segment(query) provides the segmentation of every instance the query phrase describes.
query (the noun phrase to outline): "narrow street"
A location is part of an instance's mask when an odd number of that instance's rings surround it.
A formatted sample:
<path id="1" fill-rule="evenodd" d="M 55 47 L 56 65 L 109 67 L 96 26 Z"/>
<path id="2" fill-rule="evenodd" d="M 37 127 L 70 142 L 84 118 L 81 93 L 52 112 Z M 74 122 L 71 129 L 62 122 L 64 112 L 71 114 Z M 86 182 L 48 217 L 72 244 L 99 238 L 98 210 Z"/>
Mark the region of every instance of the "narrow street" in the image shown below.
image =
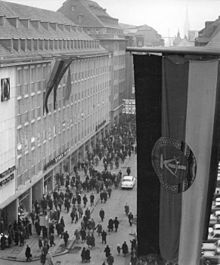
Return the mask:
<path id="1" fill-rule="evenodd" d="M 136 234 L 136 225 L 129 226 L 128 218 L 125 214 L 124 210 L 124 206 L 127 202 L 135 218 L 136 214 L 136 206 L 137 198 L 136 194 L 137 190 L 136 184 L 133 190 L 129 190 L 113 189 L 111 197 L 106 203 L 98 203 L 93 212 L 91 217 L 95 220 L 96 226 L 101 221 L 99 216 L 99 212 L 102 207 L 105 212 L 105 218 L 103 224 L 102 222 L 103 229 L 107 230 L 107 224 L 109 219 L 117 216 L 119 221 L 119 227 L 118 232 L 107 233 L 107 243 L 111 250 L 111 252 L 114 257 L 114 264 L 121 265 L 129 265 L 130 255 L 124 258 L 122 254 L 118 255 L 116 248 L 117 244 L 122 245 L 124 241 L 126 241 L 130 252 L 130 241 L 134 238 L 131 234 Z M 75 243 L 72 247 L 68 254 L 63 255 L 54 257 L 54 265 L 75 265 L 82 264 L 81 259 L 81 248 L 87 244 Z M 104 251 L 105 245 L 101 243 L 101 237 L 98 237 L 95 231 L 95 247 L 91 251 L 91 262 L 88 264 L 95 265 L 101 265 L 105 260 L 105 255 Z M 121 170 L 124 175 L 128 165 L 131 169 L 131 175 L 137 176 L 137 166 L 136 155 L 133 154 L 128 162 L 126 167 L 122 165 Z M 0 265 L 11 265 L 16 263 L 11 261 L 0 260 Z M 40 265 L 40 260 L 29 263 L 35 265 Z M 19 262 L 19 264 L 27 264 L 27 262 Z"/>

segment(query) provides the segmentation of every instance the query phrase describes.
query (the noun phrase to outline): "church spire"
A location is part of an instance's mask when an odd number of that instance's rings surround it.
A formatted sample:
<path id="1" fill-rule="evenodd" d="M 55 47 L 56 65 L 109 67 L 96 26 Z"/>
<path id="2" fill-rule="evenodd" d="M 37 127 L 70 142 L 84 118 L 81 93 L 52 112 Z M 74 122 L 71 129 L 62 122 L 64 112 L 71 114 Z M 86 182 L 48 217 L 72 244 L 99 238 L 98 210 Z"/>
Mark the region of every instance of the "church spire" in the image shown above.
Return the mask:
<path id="1" fill-rule="evenodd" d="M 186 6 L 185 20 L 184 25 L 184 38 L 188 39 L 189 37 L 189 32 L 190 28 L 189 19 L 188 10 L 188 6 Z"/>

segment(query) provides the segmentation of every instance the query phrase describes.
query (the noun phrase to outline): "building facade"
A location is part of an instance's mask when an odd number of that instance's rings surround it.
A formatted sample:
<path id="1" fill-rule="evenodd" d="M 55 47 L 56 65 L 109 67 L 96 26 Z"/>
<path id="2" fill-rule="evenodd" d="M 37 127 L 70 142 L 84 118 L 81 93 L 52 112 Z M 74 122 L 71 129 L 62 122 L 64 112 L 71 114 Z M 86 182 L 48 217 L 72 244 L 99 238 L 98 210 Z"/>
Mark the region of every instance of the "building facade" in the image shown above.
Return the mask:
<path id="1" fill-rule="evenodd" d="M 53 190 L 56 184 L 56 178 L 57 174 L 71 173 L 77 161 L 85 159 L 87 149 L 91 150 L 99 138 L 103 137 L 110 124 L 110 99 L 111 57 L 108 52 L 100 46 L 99 41 L 93 39 L 89 36 L 78 26 L 61 14 L 54 12 L 0 1 L 0 8 L 0 62 L 1 96 L 0 109 L 1 113 L 0 122 L 1 145 L 0 160 L 0 191 L 5 195 L 0 197 L 0 215 L 5 227 L 16 219 L 19 213 L 19 207 L 23 208 L 25 212 L 31 211 L 33 202 L 42 198 L 43 194 L 47 193 Z M 56 61 L 69 57 L 73 59 L 68 71 L 63 76 L 55 93 L 51 93 L 48 98 L 48 110 L 46 114 L 44 100 L 47 92 L 48 82 L 51 78 Z"/>
<path id="2" fill-rule="evenodd" d="M 162 37 L 156 30 L 151 27 L 147 25 L 143 25 L 139 26 L 129 25 L 120 23 L 121 28 L 122 28 L 125 35 L 133 38 L 133 42 L 132 46 L 138 47 L 142 47 L 146 46 L 151 47 L 160 46 L 164 46 L 164 41 Z"/>
<path id="3" fill-rule="evenodd" d="M 125 72 L 126 66 L 126 51 L 126 40 L 124 36 L 123 31 L 120 26 L 117 19 L 112 17 L 107 14 L 106 10 L 93 1 L 87 0 L 69 0 L 64 2 L 62 6 L 57 12 L 63 14 L 75 23 L 79 25 L 93 38 L 99 40 L 101 45 L 110 52 L 112 57 L 111 74 L 111 94 L 110 98 L 111 106 L 111 123 L 117 122 L 118 119 L 123 107 L 123 100 L 125 97 L 127 88 L 126 85 L 126 76 Z"/>
<path id="4" fill-rule="evenodd" d="M 219 45 L 219 41 L 220 37 L 219 36 L 220 20 L 220 16 L 214 21 L 206 21 L 205 23 L 205 27 L 201 30 L 198 32 L 198 36 L 195 40 L 195 46 L 205 46 L 211 43 L 212 41 L 212 45 L 210 46 L 214 46 Z"/>

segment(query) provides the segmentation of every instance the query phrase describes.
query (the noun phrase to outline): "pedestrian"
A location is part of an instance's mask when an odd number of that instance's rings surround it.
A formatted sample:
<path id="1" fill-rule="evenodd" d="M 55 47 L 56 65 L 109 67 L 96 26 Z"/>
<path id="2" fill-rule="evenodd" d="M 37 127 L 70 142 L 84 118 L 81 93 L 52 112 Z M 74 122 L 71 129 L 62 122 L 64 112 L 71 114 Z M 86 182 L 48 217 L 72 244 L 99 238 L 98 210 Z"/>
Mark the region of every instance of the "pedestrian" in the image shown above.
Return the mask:
<path id="1" fill-rule="evenodd" d="M 91 256 L 90 255 L 90 251 L 88 247 L 85 251 L 85 258 L 86 262 L 90 262 Z"/>
<path id="2" fill-rule="evenodd" d="M 44 252 L 42 252 L 40 256 L 40 261 L 42 265 L 45 265 L 46 260 L 46 256 Z"/>
<path id="3" fill-rule="evenodd" d="M 76 239 L 77 244 L 78 243 L 80 239 L 80 233 L 78 229 L 77 228 L 74 232 L 75 237 Z"/>
<path id="4" fill-rule="evenodd" d="M 45 255 L 45 258 L 48 253 L 49 249 L 49 245 L 46 239 L 44 242 L 44 244 L 42 250 L 42 251 Z"/>
<path id="5" fill-rule="evenodd" d="M 106 244 L 106 240 L 107 234 L 105 230 L 103 230 L 101 234 L 102 240 L 102 244 Z"/>
<path id="6" fill-rule="evenodd" d="M 111 251 L 108 245 L 107 245 L 104 250 L 106 257 L 107 258 L 110 256 L 111 252 Z"/>
<path id="7" fill-rule="evenodd" d="M 63 216 L 62 216 L 60 220 L 60 223 L 64 229 L 65 225 L 65 224 Z"/>
<path id="8" fill-rule="evenodd" d="M 83 214 L 83 210 L 81 206 L 79 204 L 78 207 L 79 218 L 82 218 Z"/>
<path id="9" fill-rule="evenodd" d="M 110 218 L 108 222 L 108 232 L 113 232 L 113 228 L 114 222 L 112 218 Z"/>
<path id="10" fill-rule="evenodd" d="M 126 169 L 127 175 L 130 175 L 131 171 L 130 167 L 127 167 L 127 171 Z"/>
<path id="11" fill-rule="evenodd" d="M 31 253 L 31 249 L 28 244 L 26 247 L 25 254 L 27 263 L 29 261 L 31 261 L 32 254 Z"/>
<path id="12" fill-rule="evenodd" d="M 128 218 L 130 226 L 132 226 L 133 219 L 133 215 L 131 211 L 128 215 Z"/>
<path id="13" fill-rule="evenodd" d="M 102 207 L 99 213 L 99 217 L 100 216 L 102 222 L 103 222 L 105 214 L 104 209 L 103 211 Z"/>
<path id="14" fill-rule="evenodd" d="M 114 258 L 111 253 L 107 258 L 107 261 L 108 265 L 113 265 L 114 261 Z"/>
<path id="15" fill-rule="evenodd" d="M 85 261 L 85 254 L 86 248 L 84 246 L 81 252 L 81 258 L 83 264 Z"/>
<path id="16" fill-rule="evenodd" d="M 1 245 L 1 249 L 4 250 L 6 246 L 6 238 L 4 234 L 2 232 L 1 234 L 1 241 L 0 239 Z"/>
<path id="17" fill-rule="evenodd" d="M 39 237 L 38 242 L 39 249 L 41 249 L 43 245 L 41 237 L 40 239 Z"/>
<path id="18" fill-rule="evenodd" d="M 91 213 L 88 207 L 85 211 L 85 216 L 88 218 L 86 219 L 90 219 Z"/>
<path id="19" fill-rule="evenodd" d="M 54 234 L 52 232 L 49 237 L 50 245 L 50 247 L 55 246 L 54 238 Z"/>
<path id="20" fill-rule="evenodd" d="M 112 191 L 111 187 L 108 187 L 107 191 L 108 193 L 109 199 L 111 196 Z"/>
<path id="21" fill-rule="evenodd" d="M 98 237 L 99 236 L 100 236 L 102 232 L 102 225 L 100 224 L 98 224 L 95 229 L 97 230 Z"/>
<path id="22" fill-rule="evenodd" d="M 118 217 L 115 217 L 114 222 L 115 232 L 117 232 L 119 224 L 119 222 L 117 218 Z"/>
<path id="23" fill-rule="evenodd" d="M 94 196 L 93 192 L 90 196 L 90 206 L 93 206 L 94 204 Z"/>
<path id="24" fill-rule="evenodd" d="M 88 201 L 86 194 L 83 196 L 83 201 L 84 207 L 85 209 Z"/>
<path id="25" fill-rule="evenodd" d="M 132 239 L 134 240 L 130 240 L 131 244 L 131 251 L 136 251 L 137 245 L 136 239 Z"/>
<path id="26" fill-rule="evenodd" d="M 65 231 L 63 235 L 63 236 L 65 247 L 67 247 L 68 239 L 69 239 L 69 235 L 67 231 Z"/>
<path id="27" fill-rule="evenodd" d="M 120 255 L 121 249 L 120 245 L 118 243 L 117 246 L 117 251 L 118 255 Z"/>
<path id="28" fill-rule="evenodd" d="M 85 242 L 86 238 L 86 232 L 84 228 L 83 227 L 80 231 L 81 239 L 82 242 Z"/>
<path id="29" fill-rule="evenodd" d="M 128 216 L 129 212 L 129 206 L 126 202 L 126 205 L 124 207 L 126 215 Z"/>
<path id="30" fill-rule="evenodd" d="M 124 243 L 122 245 L 122 252 L 124 256 L 126 256 L 128 252 L 128 246 L 125 240 Z"/>

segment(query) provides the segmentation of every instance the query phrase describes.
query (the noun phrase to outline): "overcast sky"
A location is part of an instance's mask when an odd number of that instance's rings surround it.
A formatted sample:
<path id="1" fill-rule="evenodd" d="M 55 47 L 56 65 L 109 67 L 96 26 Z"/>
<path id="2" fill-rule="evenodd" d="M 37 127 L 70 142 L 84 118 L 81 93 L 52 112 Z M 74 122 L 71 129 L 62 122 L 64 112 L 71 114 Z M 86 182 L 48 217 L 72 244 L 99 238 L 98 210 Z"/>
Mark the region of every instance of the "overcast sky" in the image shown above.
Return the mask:
<path id="1" fill-rule="evenodd" d="M 199 30 L 203 28 L 206 20 L 216 20 L 220 14 L 220 0 L 95 0 L 101 7 L 105 8 L 108 14 L 113 17 L 118 18 L 120 23 L 124 23 L 134 25 L 141 25 L 146 24 L 156 29 L 163 37 L 176 35 L 178 29 L 183 37 L 184 31 L 184 26 L 186 15 L 188 9 L 189 27 L 192 30 Z M 22 4 L 56 11 L 60 7 L 65 0 L 8 0 L 8 1 Z"/>

